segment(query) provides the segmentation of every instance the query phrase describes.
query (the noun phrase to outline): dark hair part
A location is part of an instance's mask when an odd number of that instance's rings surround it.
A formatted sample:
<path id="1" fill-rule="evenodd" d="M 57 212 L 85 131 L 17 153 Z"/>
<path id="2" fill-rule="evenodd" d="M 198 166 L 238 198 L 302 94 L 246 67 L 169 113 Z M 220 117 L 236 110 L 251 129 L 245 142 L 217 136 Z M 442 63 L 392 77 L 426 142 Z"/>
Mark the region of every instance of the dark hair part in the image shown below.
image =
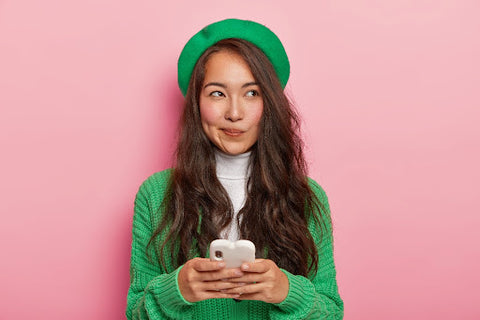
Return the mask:
<path id="1" fill-rule="evenodd" d="M 210 242 L 219 237 L 220 232 L 231 223 L 234 215 L 232 204 L 227 193 L 217 178 L 214 146 L 202 130 L 199 106 L 199 99 L 204 80 L 206 63 L 213 54 L 226 50 L 239 55 L 245 60 L 260 88 L 264 104 L 258 140 L 251 150 L 251 172 L 247 185 L 247 199 L 237 218 L 241 238 L 251 240 L 256 246 L 258 255 L 273 260 L 278 266 L 296 274 L 307 276 L 311 271 L 316 272 L 318 265 L 317 249 L 307 224 L 310 218 L 314 220 L 320 234 L 325 231 L 328 217 L 321 214 L 325 209 L 309 187 L 303 151 L 303 143 L 299 135 L 299 118 L 285 95 L 271 62 L 259 48 L 247 41 L 239 39 L 225 39 L 206 50 L 196 63 L 188 88 L 182 117 L 175 165 L 165 198 L 159 210 L 164 210 L 164 216 L 150 240 L 148 247 L 154 243 L 159 262 L 166 268 L 164 255 L 169 253 L 175 268 L 198 254 L 204 257 Z"/>

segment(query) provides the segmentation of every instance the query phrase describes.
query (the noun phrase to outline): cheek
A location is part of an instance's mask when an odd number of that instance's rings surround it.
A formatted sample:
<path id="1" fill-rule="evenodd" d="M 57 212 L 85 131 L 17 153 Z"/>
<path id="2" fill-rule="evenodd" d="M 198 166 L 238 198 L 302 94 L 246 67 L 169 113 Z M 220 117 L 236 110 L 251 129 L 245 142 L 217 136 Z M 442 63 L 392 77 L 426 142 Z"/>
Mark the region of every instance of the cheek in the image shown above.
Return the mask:
<path id="1" fill-rule="evenodd" d="M 200 115 L 202 123 L 203 126 L 207 125 L 211 125 L 218 121 L 219 113 L 217 109 L 212 105 L 206 104 L 201 102 L 200 105 Z"/>
<path id="2" fill-rule="evenodd" d="M 251 121 L 253 125 L 258 126 L 260 123 L 263 113 L 263 103 L 259 103 L 259 104 L 254 106 L 252 109 L 251 117 Z"/>

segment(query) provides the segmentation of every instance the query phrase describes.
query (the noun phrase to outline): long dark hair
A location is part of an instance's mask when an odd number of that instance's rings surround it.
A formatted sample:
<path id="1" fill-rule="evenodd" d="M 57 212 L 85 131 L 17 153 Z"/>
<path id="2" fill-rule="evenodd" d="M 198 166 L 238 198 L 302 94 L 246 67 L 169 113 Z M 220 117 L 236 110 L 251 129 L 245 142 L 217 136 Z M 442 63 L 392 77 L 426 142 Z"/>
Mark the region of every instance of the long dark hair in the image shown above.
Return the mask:
<path id="1" fill-rule="evenodd" d="M 164 214 L 148 245 L 154 244 L 159 262 L 165 267 L 165 254 L 169 254 L 175 268 L 197 255 L 205 256 L 209 243 L 219 237 L 220 232 L 233 221 L 233 206 L 226 191 L 217 178 L 214 146 L 202 129 L 199 108 L 199 98 L 204 79 L 206 62 L 215 53 L 225 50 L 238 54 L 245 60 L 260 88 L 264 105 L 258 141 L 251 149 L 250 167 L 251 171 L 247 185 L 247 196 L 245 204 L 238 214 L 237 221 L 241 238 L 252 240 L 259 254 L 274 261 L 279 266 L 295 274 L 306 275 L 312 271 L 316 272 L 318 265 L 317 249 L 307 224 L 312 218 L 320 233 L 325 231 L 329 216 L 320 214 L 324 209 L 309 186 L 306 166 L 303 154 L 303 143 L 299 135 L 299 118 L 285 94 L 273 67 L 269 60 L 261 50 L 250 42 L 239 39 L 225 39 L 206 50 L 196 63 L 189 85 L 185 100 L 185 106 L 181 120 L 179 140 L 176 152 L 176 160 L 165 198 L 157 214 Z"/>

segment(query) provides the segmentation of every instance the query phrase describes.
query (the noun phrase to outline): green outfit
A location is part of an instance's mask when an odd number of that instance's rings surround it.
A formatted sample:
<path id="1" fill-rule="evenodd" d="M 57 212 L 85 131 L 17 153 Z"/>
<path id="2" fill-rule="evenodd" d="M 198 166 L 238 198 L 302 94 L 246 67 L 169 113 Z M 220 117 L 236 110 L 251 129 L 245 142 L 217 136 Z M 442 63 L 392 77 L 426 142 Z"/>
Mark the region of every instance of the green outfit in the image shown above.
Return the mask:
<path id="1" fill-rule="evenodd" d="M 146 255 L 146 247 L 161 218 L 157 212 L 164 197 L 172 169 L 154 173 L 140 187 L 136 197 L 133 222 L 131 263 L 130 272 L 130 287 L 128 292 L 126 313 L 128 319 L 198 319 L 220 320 L 231 319 L 296 319 L 343 319 L 343 302 L 338 293 L 333 255 L 332 234 L 327 232 L 321 244 L 318 236 L 314 231 L 314 224 L 310 223 L 309 228 L 317 245 L 319 258 L 318 272 L 309 278 L 298 275 L 294 275 L 283 269 L 289 280 L 289 291 L 287 297 L 283 302 L 276 304 L 271 304 L 260 301 L 248 300 L 238 302 L 231 299 L 210 299 L 193 303 L 186 301 L 181 294 L 177 282 L 178 273 L 181 267 L 175 269 L 169 255 L 165 256 L 166 269 L 159 264 L 156 256 L 152 255 L 151 262 Z M 329 213 L 328 201 L 324 191 L 316 182 L 310 179 L 310 186 Z"/>

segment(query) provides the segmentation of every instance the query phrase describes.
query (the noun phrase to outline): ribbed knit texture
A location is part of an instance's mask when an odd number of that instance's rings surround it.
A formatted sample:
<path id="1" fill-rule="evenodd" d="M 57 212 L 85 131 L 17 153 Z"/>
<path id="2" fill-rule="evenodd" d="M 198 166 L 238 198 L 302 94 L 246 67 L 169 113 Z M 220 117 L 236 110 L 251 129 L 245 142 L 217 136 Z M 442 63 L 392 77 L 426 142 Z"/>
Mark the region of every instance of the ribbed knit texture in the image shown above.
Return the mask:
<path id="1" fill-rule="evenodd" d="M 154 252 L 150 250 L 152 257 L 151 261 L 147 258 L 146 247 L 163 214 L 157 211 L 165 195 L 166 187 L 171 173 L 171 169 L 152 174 L 140 187 L 135 200 L 135 204 L 132 233 L 132 247 L 130 273 L 130 287 L 128 292 L 126 316 L 129 320 L 166 319 L 207 319 L 212 320 L 239 319 L 275 319 L 279 320 L 316 319 L 343 319 L 343 302 L 338 293 L 335 267 L 333 257 L 333 246 L 331 232 L 325 234 L 321 244 L 313 220 L 308 225 L 317 246 L 319 257 L 319 266 L 317 274 L 307 278 L 299 275 L 294 275 L 287 271 L 282 269 L 289 279 L 289 291 L 286 299 L 278 304 L 270 304 L 259 301 L 245 301 L 237 302 L 232 299 L 210 299 L 194 303 L 190 303 L 183 298 L 178 287 L 177 277 L 181 267 L 175 269 L 169 256 L 165 256 L 166 268 L 159 265 L 158 260 Z M 322 214 L 330 214 L 327 198 L 322 188 L 314 181 L 310 179 L 310 186 L 328 211 Z"/>

